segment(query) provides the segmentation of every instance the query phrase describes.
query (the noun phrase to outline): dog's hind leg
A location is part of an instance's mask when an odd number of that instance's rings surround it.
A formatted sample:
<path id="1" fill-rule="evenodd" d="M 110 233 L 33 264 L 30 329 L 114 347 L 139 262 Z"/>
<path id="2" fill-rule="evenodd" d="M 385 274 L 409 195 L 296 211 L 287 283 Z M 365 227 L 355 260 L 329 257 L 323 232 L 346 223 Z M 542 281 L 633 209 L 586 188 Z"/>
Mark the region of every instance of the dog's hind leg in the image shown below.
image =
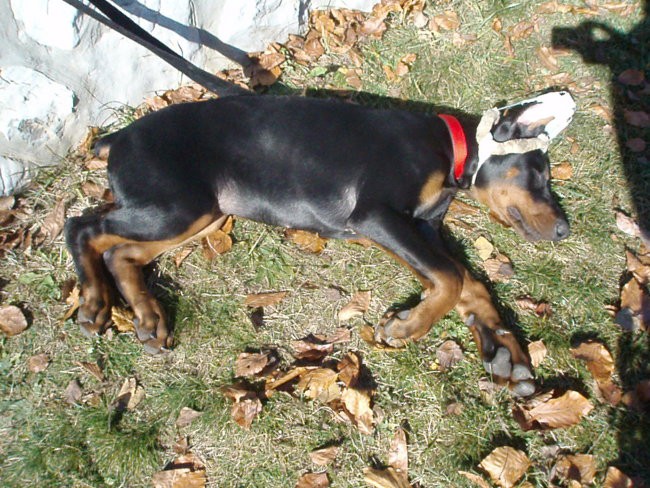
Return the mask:
<path id="1" fill-rule="evenodd" d="M 133 310 L 135 317 L 134 322 L 138 339 L 143 343 L 146 351 L 152 354 L 157 354 L 171 346 L 171 337 L 162 307 L 146 288 L 142 271 L 143 267 L 164 252 L 205 235 L 219 228 L 224 222 L 227 216 L 206 214 L 194 220 L 179 233 L 170 237 L 160 229 L 160 233 L 148 231 L 150 239 L 146 240 L 134 238 L 124 231 L 120 231 L 120 238 L 116 239 L 114 244 L 104 251 L 103 256 L 107 266 L 114 278 L 119 291 Z M 104 238 L 109 241 L 115 237 L 107 234 Z M 162 237 L 157 239 L 157 235 Z"/>
<path id="2" fill-rule="evenodd" d="M 81 290 L 80 305 L 77 316 L 77 320 L 84 334 L 90 336 L 100 335 L 110 324 L 112 299 L 114 294 L 113 285 L 109 282 L 102 256 L 104 250 L 93 245 L 93 240 L 103 233 L 103 214 L 90 215 L 70 218 L 65 223 L 65 237 L 68 249 L 73 259 L 80 283 Z"/>

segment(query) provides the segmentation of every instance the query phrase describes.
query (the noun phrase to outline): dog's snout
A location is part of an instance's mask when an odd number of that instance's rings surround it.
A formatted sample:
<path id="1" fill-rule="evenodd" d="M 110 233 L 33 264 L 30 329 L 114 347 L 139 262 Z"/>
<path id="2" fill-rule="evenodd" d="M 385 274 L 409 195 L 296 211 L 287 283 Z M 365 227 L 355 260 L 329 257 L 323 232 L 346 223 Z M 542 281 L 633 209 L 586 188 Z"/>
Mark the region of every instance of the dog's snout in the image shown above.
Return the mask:
<path id="1" fill-rule="evenodd" d="M 555 225 L 555 240 L 562 240 L 566 238 L 570 235 L 570 228 L 568 222 L 563 218 L 558 218 Z"/>

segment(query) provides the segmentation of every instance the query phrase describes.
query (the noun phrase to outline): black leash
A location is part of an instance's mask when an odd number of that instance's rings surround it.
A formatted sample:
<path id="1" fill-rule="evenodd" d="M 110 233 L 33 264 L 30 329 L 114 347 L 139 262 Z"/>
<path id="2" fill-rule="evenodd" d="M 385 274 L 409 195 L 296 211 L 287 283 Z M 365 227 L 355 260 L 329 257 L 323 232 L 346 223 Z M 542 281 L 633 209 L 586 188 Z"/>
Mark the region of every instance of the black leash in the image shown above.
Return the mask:
<path id="1" fill-rule="evenodd" d="M 214 75 L 196 66 L 175 52 L 150 34 L 106 0 L 88 0 L 90 4 L 94 5 L 104 16 L 79 0 L 63 0 L 63 1 L 96 20 L 146 48 L 202 86 L 220 96 L 251 94 L 252 93 L 234 84 L 221 79 Z"/>

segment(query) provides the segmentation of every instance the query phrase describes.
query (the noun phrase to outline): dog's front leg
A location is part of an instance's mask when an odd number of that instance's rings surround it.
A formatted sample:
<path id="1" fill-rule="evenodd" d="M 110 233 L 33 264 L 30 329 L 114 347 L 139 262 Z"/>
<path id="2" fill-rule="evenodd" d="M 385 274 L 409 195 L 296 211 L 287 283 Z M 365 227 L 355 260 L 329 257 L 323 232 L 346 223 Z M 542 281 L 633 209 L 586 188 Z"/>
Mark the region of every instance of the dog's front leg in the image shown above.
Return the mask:
<path id="1" fill-rule="evenodd" d="M 489 292 L 483 284 L 472 277 L 468 270 L 464 270 L 463 287 L 456 309 L 470 329 L 481 355 L 486 371 L 492 375 L 497 383 L 509 383 L 512 390 L 515 394 L 522 396 L 528 396 L 534 393 L 535 386 L 528 356 L 523 350 L 513 333 L 504 326 L 499 315 L 492 302 Z"/>
<path id="2" fill-rule="evenodd" d="M 417 228 L 413 220 L 392 210 L 386 209 L 374 209 L 369 211 L 356 211 L 350 221 L 352 228 L 357 232 L 365 236 L 380 246 L 413 271 L 425 288 L 422 301 L 412 309 L 386 315 L 378 325 L 375 332 L 376 339 L 394 347 L 403 347 L 407 342 L 422 338 L 436 322 L 449 312 L 456 304 L 460 297 L 462 286 L 462 276 L 457 265 L 444 251 L 443 246 L 431 246 Z"/>

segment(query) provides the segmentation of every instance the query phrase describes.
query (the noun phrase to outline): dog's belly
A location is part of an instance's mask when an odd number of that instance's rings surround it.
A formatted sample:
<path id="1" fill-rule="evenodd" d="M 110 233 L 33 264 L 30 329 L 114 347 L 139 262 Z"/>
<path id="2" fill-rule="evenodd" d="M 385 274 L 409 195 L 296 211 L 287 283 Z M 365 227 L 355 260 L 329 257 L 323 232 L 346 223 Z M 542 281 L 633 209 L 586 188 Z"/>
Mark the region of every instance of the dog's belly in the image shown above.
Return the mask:
<path id="1" fill-rule="evenodd" d="M 347 187 L 338 192 L 322 192 L 316 197 L 304 192 L 302 188 L 286 187 L 268 187 L 261 193 L 258 188 L 251 188 L 230 184 L 218 191 L 218 205 L 221 212 L 271 225 L 317 232 L 323 236 L 334 238 L 350 238 L 355 236 L 354 230 L 347 228 L 347 222 L 356 205 L 356 194 L 352 187 Z"/>

